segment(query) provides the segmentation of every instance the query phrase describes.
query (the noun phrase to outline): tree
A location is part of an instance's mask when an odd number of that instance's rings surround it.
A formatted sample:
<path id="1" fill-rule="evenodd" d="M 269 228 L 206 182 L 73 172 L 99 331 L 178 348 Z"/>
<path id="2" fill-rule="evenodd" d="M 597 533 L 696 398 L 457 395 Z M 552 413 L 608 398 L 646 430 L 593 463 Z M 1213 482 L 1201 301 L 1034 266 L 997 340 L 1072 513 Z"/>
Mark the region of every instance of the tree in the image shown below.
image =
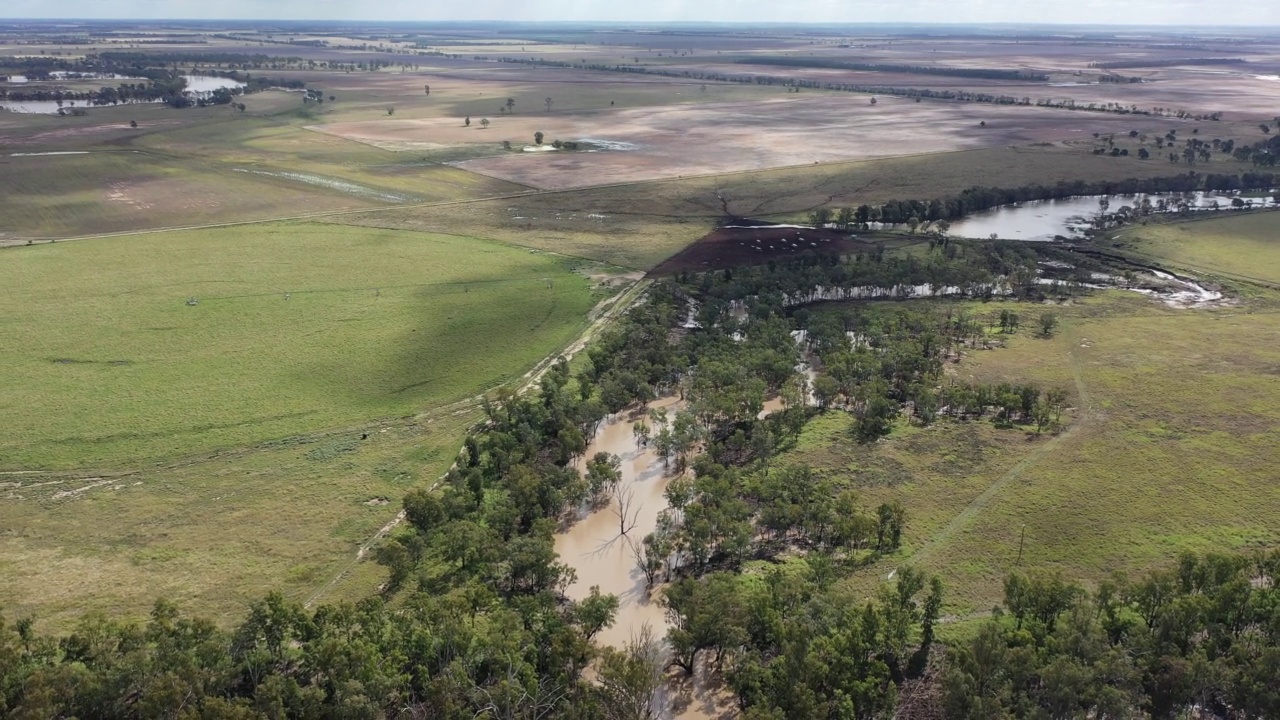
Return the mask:
<path id="1" fill-rule="evenodd" d="M 662 652 L 660 644 L 654 637 L 650 625 L 646 624 L 626 644 L 621 651 L 608 646 L 602 650 L 597 670 L 597 677 L 599 681 L 600 709 L 607 720 L 650 720 L 658 715 L 653 702 L 655 694 L 662 685 Z"/>
<path id="2" fill-rule="evenodd" d="M 504 105 L 508 113 L 513 113 L 513 109 L 515 104 L 515 100 L 509 96 L 505 101 Z"/>
<path id="3" fill-rule="evenodd" d="M 553 98 L 547 97 L 544 101 L 545 106 L 548 113 L 550 112 L 554 103 Z"/>
<path id="4" fill-rule="evenodd" d="M 594 501 L 599 502 L 612 493 L 621 479 L 621 460 L 615 455 L 604 452 L 597 452 L 587 464 L 586 469 L 586 476 L 588 491 Z"/>
<path id="5" fill-rule="evenodd" d="M 428 84 L 424 85 L 425 95 L 429 96 L 430 94 L 430 86 L 431 85 Z"/>
<path id="6" fill-rule="evenodd" d="M 831 407 L 840 392 L 840 386 L 838 381 L 825 374 L 816 377 L 813 382 L 813 390 L 818 407 L 823 410 Z"/>
<path id="7" fill-rule="evenodd" d="M 1053 313 L 1045 313 L 1040 316 L 1039 322 L 1040 334 L 1044 338 L 1052 337 L 1055 332 L 1058 325 L 1058 319 Z"/>
<path id="8" fill-rule="evenodd" d="M 391 595 L 401 588 L 416 564 L 416 560 L 404 544 L 397 540 L 390 540 L 380 545 L 375 549 L 374 556 L 377 563 L 389 569 L 388 579 L 383 589 L 384 594 Z"/>
<path id="9" fill-rule="evenodd" d="M 487 129 L 491 123 L 489 119 L 485 118 L 481 118 L 479 123 L 483 129 Z"/>
<path id="10" fill-rule="evenodd" d="M 468 116 L 467 115 L 464 119 L 464 126 L 469 127 L 471 123 L 470 117 Z"/>
<path id="11" fill-rule="evenodd" d="M 511 142 L 506 140 L 502 141 L 502 146 L 504 150 L 510 150 L 512 149 Z"/>
<path id="12" fill-rule="evenodd" d="M 534 132 L 535 145 L 542 145 L 544 137 L 544 134 L 540 131 Z"/>
<path id="13" fill-rule="evenodd" d="M 899 502 L 895 502 L 882 504 L 877 510 L 876 545 L 877 552 L 893 551 L 900 547 L 902 534 L 905 527 L 906 517 L 905 509 Z"/>
<path id="14" fill-rule="evenodd" d="M 612 594 L 602 595 L 598 586 L 591 586 L 588 597 L 576 603 L 574 610 L 574 619 L 581 629 L 584 637 L 589 641 L 603 629 L 613 624 L 619 604 L 618 598 Z"/>
<path id="15" fill-rule="evenodd" d="M 858 418 L 855 428 L 855 433 L 859 439 L 865 442 L 873 441 L 889 433 L 892 427 L 892 423 L 899 411 L 898 404 L 880 394 L 876 395 L 866 402 Z"/>
<path id="16" fill-rule="evenodd" d="M 390 116 L 394 115 L 395 111 L 395 110 L 394 106 L 390 106 L 386 108 L 386 113 L 389 117 Z"/>

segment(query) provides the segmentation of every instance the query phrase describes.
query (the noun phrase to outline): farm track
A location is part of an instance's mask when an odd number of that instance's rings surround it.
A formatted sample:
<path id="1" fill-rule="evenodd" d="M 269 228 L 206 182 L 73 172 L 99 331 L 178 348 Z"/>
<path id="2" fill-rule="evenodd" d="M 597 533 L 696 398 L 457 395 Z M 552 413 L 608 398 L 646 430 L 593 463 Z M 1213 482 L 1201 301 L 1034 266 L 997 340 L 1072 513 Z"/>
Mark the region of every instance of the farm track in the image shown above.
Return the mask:
<path id="1" fill-rule="evenodd" d="M 601 303 L 593 312 L 594 318 L 576 339 L 560 351 L 548 355 L 520 379 L 517 393 L 524 393 L 531 389 L 561 357 L 570 359 L 584 348 L 600 329 L 612 319 L 632 306 L 641 298 L 652 281 L 641 277 L 617 294 Z M 358 548 L 353 558 L 310 596 L 303 605 L 311 607 L 326 595 L 353 570 L 358 563 L 364 560 L 375 545 L 393 531 L 407 517 L 402 509 Z M 480 409 L 483 394 L 445 408 L 456 414 Z M 437 489 L 446 476 L 442 475 L 431 485 L 430 490 Z"/>
<path id="2" fill-rule="evenodd" d="M 1010 482 L 1022 476 L 1024 472 L 1052 454 L 1067 441 L 1081 433 L 1102 416 L 1095 408 L 1081 372 L 1080 362 L 1075 349 L 1079 344 L 1074 336 L 1071 341 L 1072 349 L 1069 353 L 1074 383 L 1078 395 L 1081 412 L 1075 422 L 1065 431 L 1045 442 L 1020 461 L 990 485 L 919 548 L 906 559 L 915 562 L 926 560 L 941 546 L 967 527 L 999 494 Z"/>
<path id="3" fill-rule="evenodd" d="M 503 383 L 490 388 L 483 393 L 401 418 L 381 418 L 357 425 L 318 431 L 251 446 L 190 456 L 162 464 L 131 469 L 101 470 L 86 469 L 71 471 L 13 470 L 0 471 L 0 489 L 31 488 L 48 485 L 65 487 L 54 497 L 71 497 L 112 482 L 142 475 L 191 467 L 216 461 L 224 462 L 279 448 L 281 442 L 312 443 L 338 437 L 348 437 L 385 428 L 394 424 L 421 426 L 439 418 L 479 412 L 485 396 L 510 383 Z M 608 322 L 635 304 L 653 282 L 650 278 L 642 277 L 632 282 L 613 295 L 597 304 L 588 315 L 588 324 L 572 342 L 542 359 L 514 382 L 518 393 L 532 389 L 560 357 L 571 358 L 583 349 Z M 310 606 L 328 594 L 357 564 L 365 559 L 373 547 L 405 519 L 402 510 L 358 547 L 352 559 L 311 595 L 305 603 Z M 443 475 L 431 487 L 438 487 Z"/>

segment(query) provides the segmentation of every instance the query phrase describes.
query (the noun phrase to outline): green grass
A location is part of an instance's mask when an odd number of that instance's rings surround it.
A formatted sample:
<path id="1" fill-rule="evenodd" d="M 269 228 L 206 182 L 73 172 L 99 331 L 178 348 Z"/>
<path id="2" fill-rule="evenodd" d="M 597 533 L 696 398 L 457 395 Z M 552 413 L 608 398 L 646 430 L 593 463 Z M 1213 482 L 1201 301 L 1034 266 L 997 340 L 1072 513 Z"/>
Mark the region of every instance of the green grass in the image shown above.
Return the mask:
<path id="1" fill-rule="evenodd" d="M 372 561 L 351 565 L 359 546 L 396 515 L 407 489 L 429 485 L 447 469 L 459 449 L 466 427 L 479 419 L 475 408 L 459 413 L 451 409 L 412 419 L 384 421 L 356 430 L 301 436 L 250 450 L 238 450 L 191 462 L 144 467 L 105 482 L 59 474 L 0 477 L 0 575 L 0 605 L 9 617 L 33 616 L 47 629 L 68 631 L 85 612 L 100 610 L 115 618 L 143 619 L 157 597 L 174 599 L 185 609 L 230 625 L 242 619 L 249 603 L 276 589 L 301 602 L 327 588 L 323 601 L 354 600 L 371 596 L 387 573 Z M 332 587 L 329 580 L 347 571 Z"/>
<path id="2" fill-rule="evenodd" d="M 1049 341 L 1020 332 L 1006 348 L 968 354 L 955 370 L 959 379 L 987 382 L 1029 382 L 1072 389 L 1075 407 L 1059 435 L 1038 438 L 1021 431 L 995 429 L 989 422 L 945 423 L 926 429 L 898 427 L 888 439 L 868 448 L 849 438 L 847 416 L 828 414 L 808 426 L 792 459 L 803 460 L 844 479 L 872 504 L 896 498 L 906 505 L 909 518 L 904 550 L 892 563 L 915 563 L 941 576 L 948 587 L 948 613 L 962 614 L 987 610 L 1001 598 L 1003 577 L 1016 568 L 1023 526 L 1026 530 L 1021 567 L 1063 571 L 1066 576 L 1093 583 L 1116 571 L 1132 573 L 1171 563 L 1179 550 L 1240 550 L 1280 543 L 1280 491 L 1272 480 L 1280 471 L 1280 457 L 1270 450 L 1280 438 L 1280 316 L 1265 299 L 1219 310 L 1174 310 L 1139 296 L 1115 291 L 1057 308 L 1064 329 Z M 866 591 L 884 578 L 881 573 L 852 578 L 850 590 Z M 1025 318 L 1042 312 L 1044 307 L 1019 308 Z M 996 305 L 973 304 L 973 312 L 990 312 Z"/>
<path id="3" fill-rule="evenodd" d="M 1185 222 L 1164 223 L 1130 228 L 1117 233 L 1111 240 L 1116 246 L 1161 259 L 1178 266 L 1245 280 L 1258 280 L 1268 283 L 1280 283 L 1280 213 L 1267 211 Z"/>
<path id="4" fill-rule="evenodd" d="M 211 224 L 249 219 L 276 218 L 332 210 L 367 208 L 386 203 L 372 197 L 242 172 L 215 165 L 198 165 L 175 156 L 113 150 L 93 151 L 85 155 L 8 157 L 0 174 L 0 229 L 0 245 L 24 242 L 23 238 L 56 238 L 161 227 Z"/>
<path id="5" fill-rule="evenodd" d="M 0 271 L 2 333 L 11 340 L 0 351 L 7 376 L 0 399 L 9 430 L 0 441 L 0 469 L 118 467 L 142 460 L 243 445 L 301 432 L 412 412 L 473 395 L 515 377 L 573 338 L 582 328 L 594 299 L 589 280 L 573 272 L 572 261 L 472 238 L 317 224 L 270 224 L 5 249 Z"/>

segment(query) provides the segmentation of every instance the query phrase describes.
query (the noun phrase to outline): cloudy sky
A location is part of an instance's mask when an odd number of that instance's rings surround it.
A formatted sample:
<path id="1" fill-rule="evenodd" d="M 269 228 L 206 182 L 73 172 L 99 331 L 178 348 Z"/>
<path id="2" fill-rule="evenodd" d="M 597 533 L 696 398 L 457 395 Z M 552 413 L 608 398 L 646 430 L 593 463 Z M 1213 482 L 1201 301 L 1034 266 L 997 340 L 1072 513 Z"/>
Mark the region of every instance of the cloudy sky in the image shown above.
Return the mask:
<path id="1" fill-rule="evenodd" d="M 1172 25 L 1280 25 L 1280 2 L 1270 1 L 1219 4 L 1179 0 L 1075 0 L 1068 2 L 1037 0 L 788 0 L 649 0 L 645 2 L 621 2 L 614 0 L 379 0 L 372 3 L 347 0 L 73 0 L 5 0 L 0 3 L 0 18 L 116 18 L 412 20 L 704 21 L 765 22 L 1062 23 Z"/>

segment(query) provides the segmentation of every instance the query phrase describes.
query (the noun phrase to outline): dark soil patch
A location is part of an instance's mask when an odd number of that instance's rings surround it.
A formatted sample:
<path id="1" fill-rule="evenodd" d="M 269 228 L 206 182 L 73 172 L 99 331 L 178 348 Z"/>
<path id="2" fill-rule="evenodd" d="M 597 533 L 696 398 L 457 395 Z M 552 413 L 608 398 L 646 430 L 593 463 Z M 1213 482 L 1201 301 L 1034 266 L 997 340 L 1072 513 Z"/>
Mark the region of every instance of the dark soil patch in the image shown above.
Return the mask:
<path id="1" fill-rule="evenodd" d="M 717 228 L 654 268 L 652 275 L 664 276 L 683 271 L 702 271 L 713 268 L 763 264 L 772 260 L 789 259 L 808 253 L 828 255 L 833 254 L 846 254 L 869 247 L 870 243 L 865 236 L 856 236 L 847 232 L 827 229 L 772 227 L 741 227 L 756 224 L 751 221 L 733 222 L 731 227 Z"/>

